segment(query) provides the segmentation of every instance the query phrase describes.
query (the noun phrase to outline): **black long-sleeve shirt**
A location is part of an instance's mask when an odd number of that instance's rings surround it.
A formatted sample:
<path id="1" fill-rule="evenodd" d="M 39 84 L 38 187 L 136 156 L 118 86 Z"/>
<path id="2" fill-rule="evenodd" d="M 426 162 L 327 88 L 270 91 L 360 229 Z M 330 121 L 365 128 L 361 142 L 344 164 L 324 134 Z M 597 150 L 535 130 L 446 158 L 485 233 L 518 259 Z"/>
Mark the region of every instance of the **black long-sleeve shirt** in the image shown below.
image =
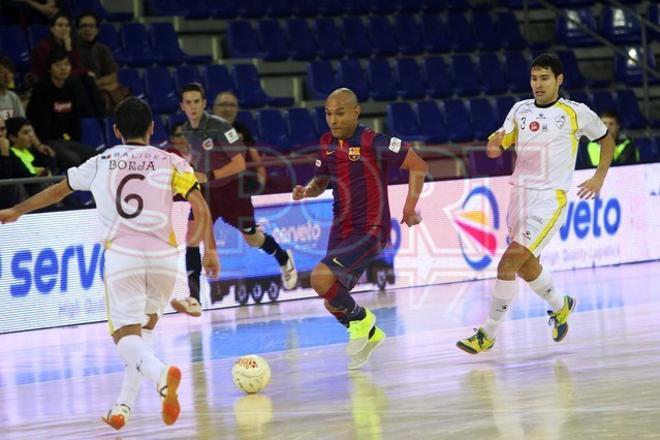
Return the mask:
<path id="1" fill-rule="evenodd" d="M 62 88 L 57 88 L 48 77 L 47 79 L 36 84 L 27 107 L 26 115 L 31 122 L 39 139 L 45 142 L 53 140 L 81 140 L 81 108 L 78 89 L 72 81 L 67 80 Z"/>

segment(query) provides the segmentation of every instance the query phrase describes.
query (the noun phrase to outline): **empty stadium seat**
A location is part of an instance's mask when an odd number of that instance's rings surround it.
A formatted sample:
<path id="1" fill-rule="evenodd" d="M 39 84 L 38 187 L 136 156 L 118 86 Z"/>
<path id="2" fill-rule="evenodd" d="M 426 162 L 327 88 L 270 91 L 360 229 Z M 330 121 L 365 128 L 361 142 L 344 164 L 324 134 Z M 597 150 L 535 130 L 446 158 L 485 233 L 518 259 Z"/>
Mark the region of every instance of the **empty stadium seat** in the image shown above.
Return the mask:
<path id="1" fill-rule="evenodd" d="M 255 139 L 257 143 L 260 142 L 260 132 L 259 134 L 257 123 L 251 111 L 245 110 L 240 110 L 237 115 L 236 120 L 242 124 L 248 129 Z"/>
<path id="2" fill-rule="evenodd" d="M 406 141 L 422 141 L 427 138 L 421 132 L 415 111 L 410 103 L 404 102 L 396 102 L 387 104 L 387 124 L 389 133 Z"/>
<path id="3" fill-rule="evenodd" d="M 369 97 L 369 85 L 367 82 L 366 76 L 363 72 L 359 61 L 354 59 L 341 60 L 338 67 L 337 80 L 338 87 L 345 87 L 351 89 L 356 95 L 359 101 L 367 100 Z"/>
<path id="4" fill-rule="evenodd" d="M 522 53 L 516 52 L 505 53 L 504 60 L 505 58 L 504 65 L 507 69 L 506 73 L 509 83 L 509 89 L 514 92 L 526 92 L 530 90 L 530 62 L 524 57 Z"/>
<path id="5" fill-rule="evenodd" d="M 640 163 L 652 163 L 660 161 L 660 136 L 646 142 L 641 142 L 637 144 L 638 150 L 640 154 Z"/>
<path id="6" fill-rule="evenodd" d="M 499 39 L 502 47 L 508 50 L 520 50 L 527 47 L 527 43 L 521 34 L 517 19 L 514 13 L 510 11 L 505 12 L 501 12 L 497 14 L 497 26 Z"/>
<path id="7" fill-rule="evenodd" d="M 617 107 L 616 103 L 614 101 L 610 92 L 601 90 L 593 92 L 593 101 L 594 107 L 592 108 L 596 113 L 600 113 L 604 111 L 616 111 Z"/>
<path id="8" fill-rule="evenodd" d="M 260 0 L 241 0 L 236 2 L 238 9 L 239 15 L 245 18 L 258 18 L 266 16 L 266 5 L 268 2 Z"/>
<path id="9" fill-rule="evenodd" d="M 481 89 L 480 80 L 477 75 L 477 71 L 469 55 L 456 55 L 452 57 L 453 75 L 458 94 L 462 96 L 473 96 L 479 93 Z"/>
<path id="10" fill-rule="evenodd" d="M 425 51 L 424 42 L 420 26 L 413 15 L 396 15 L 395 20 L 396 38 L 400 47 L 398 47 L 400 53 L 411 55 L 415 55 L 423 53 Z"/>
<path id="11" fill-rule="evenodd" d="M 325 115 L 325 107 L 315 107 L 313 110 L 313 117 L 315 121 L 318 132 L 320 136 L 329 131 L 329 127 L 328 127 Z"/>
<path id="12" fill-rule="evenodd" d="M 264 91 L 261 85 L 258 72 L 253 64 L 237 64 L 233 66 L 233 75 L 236 93 L 241 105 L 247 108 L 252 108 L 261 107 L 265 105 L 282 106 L 288 106 L 293 105 L 293 98 L 287 97 L 271 97 Z"/>
<path id="13" fill-rule="evenodd" d="M 106 149 L 107 143 L 105 136 L 105 128 L 102 124 L 102 122 L 95 118 L 81 118 L 81 141 L 95 150 L 100 151 Z"/>
<path id="14" fill-rule="evenodd" d="M 631 86 L 640 86 L 643 82 L 643 69 L 639 64 L 642 59 L 643 49 L 638 47 L 630 47 L 625 49 L 628 53 L 629 57 L 624 57 L 618 54 L 615 55 L 614 77 L 616 81 L 621 82 Z M 647 55 L 647 66 L 652 69 L 657 70 L 656 67 L 655 57 L 652 51 Z M 650 74 L 647 74 L 647 80 L 649 84 L 660 84 L 660 79 Z"/>
<path id="15" fill-rule="evenodd" d="M 501 41 L 497 27 L 489 11 L 478 10 L 472 12 L 473 23 L 477 44 L 480 50 L 490 51 L 499 50 L 501 47 L 500 41 Z"/>
<path id="16" fill-rule="evenodd" d="M 165 63 L 169 65 L 177 65 L 185 62 L 191 64 L 209 64 L 212 60 L 212 56 L 197 55 L 195 56 L 189 55 L 182 50 L 179 44 L 177 35 L 172 24 L 164 23 L 153 23 L 149 25 L 149 32 L 154 53 L 161 63 Z"/>
<path id="17" fill-rule="evenodd" d="M 97 40 L 107 45 L 110 49 L 116 62 L 121 65 L 125 64 L 127 63 L 127 59 L 124 53 L 119 33 L 113 25 L 108 23 L 101 23 L 99 26 L 99 32 L 97 36 Z"/>
<path id="18" fill-rule="evenodd" d="M 294 151 L 303 150 L 307 150 L 311 146 L 316 146 L 319 141 L 319 134 L 309 111 L 304 108 L 290 108 L 287 112 L 287 119 L 289 124 L 290 140 L 293 147 Z"/>
<path id="19" fill-rule="evenodd" d="M 428 93 L 435 98 L 443 98 L 451 96 L 454 92 L 455 88 L 453 81 L 450 75 L 443 57 L 437 57 L 431 57 L 424 59 L 424 65 L 428 87 Z"/>
<path id="20" fill-rule="evenodd" d="M 632 90 L 619 90 L 616 94 L 616 101 L 618 112 L 620 116 L 623 127 L 627 129 L 641 129 L 646 128 L 648 122 L 642 114 L 640 110 L 638 101 L 634 91 Z"/>
<path id="21" fill-rule="evenodd" d="M 118 78 L 119 82 L 130 89 L 131 93 L 135 96 L 139 98 L 145 98 L 145 89 L 143 80 L 139 73 L 137 69 L 126 68 L 118 70 Z"/>
<path id="22" fill-rule="evenodd" d="M 372 53 L 377 56 L 387 56 L 397 54 L 399 50 L 394 29 L 390 22 L 388 17 L 384 16 L 371 16 L 369 20 L 369 27 L 372 45 Z"/>
<path id="23" fill-rule="evenodd" d="M 371 41 L 366 28 L 361 18 L 351 16 L 343 18 L 342 28 L 345 44 L 345 52 L 349 57 L 353 58 L 368 57 L 371 53 Z"/>
<path id="24" fill-rule="evenodd" d="M 31 54 L 25 35 L 19 26 L 12 25 L 4 26 L 0 26 L 0 50 L 12 60 L 18 71 L 25 71 L 29 67 Z"/>
<path id="25" fill-rule="evenodd" d="M 502 126 L 509 112 L 512 108 L 516 101 L 513 96 L 504 96 L 502 97 L 497 97 L 495 100 L 495 108 L 497 116 L 498 126 Z"/>
<path id="26" fill-rule="evenodd" d="M 328 60 L 318 60 L 309 64 L 307 75 L 307 87 L 311 98 L 322 100 L 326 99 L 328 95 L 338 87 L 338 82 L 331 64 Z"/>
<path id="27" fill-rule="evenodd" d="M 234 91 L 234 83 L 229 71 L 225 65 L 213 64 L 202 67 L 202 77 L 206 92 L 209 100 L 214 98 L 218 93 L 225 91 Z"/>
<path id="28" fill-rule="evenodd" d="M 481 90 L 488 94 L 497 94 L 504 93 L 507 89 L 507 81 L 501 64 L 496 54 L 494 53 L 486 53 L 480 55 L 478 63 L 478 71 L 481 77 Z"/>
<path id="29" fill-rule="evenodd" d="M 249 21 L 244 20 L 230 21 L 227 30 L 227 40 L 229 52 L 231 58 L 262 58 L 265 54 L 258 42 L 257 34 Z"/>
<path id="30" fill-rule="evenodd" d="M 469 104 L 470 108 L 470 112 L 474 135 L 476 139 L 485 140 L 502 125 L 498 122 L 496 114 L 489 100 L 485 98 L 476 98 L 470 100 Z"/>
<path id="31" fill-rule="evenodd" d="M 160 115 L 154 115 L 153 119 L 154 121 L 154 132 L 150 142 L 152 146 L 160 148 L 167 148 L 169 143 L 169 137 L 167 131 Z"/>
<path id="32" fill-rule="evenodd" d="M 289 56 L 289 52 L 285 33 L 277 20 L 261 20 L 257 22 L 258 38 L 261 49 L 264 53 L 263 58 L 266 61 L 281 61 L 286 60 Z"/>
<path id="33" fill-rule="evenodd" d="M 335 58 L 341 58 L 344 54 L 343 40 L 333 18 L 320 18 L 316 20 L 315 28 L 317 39 L 317 43 L 318 55 L 322 58 L 330 59 Z"/>
<path id="34" fill-rule="evenodd" d="M 396 65 L 399 89 L 398 90 L 399 96 L 405 99 L 418 99 L 426 96 L 427 90 L 420 68 L 415 59 L 411 58 L 401 58 L 397 60 Z"/>
<path id="35" fill-rule="evenodd" d="M 32 25 L 27 28 L 28 41 L 31 49 L 34 49 L 39 42 L 43 39 L 49 37 L 51 33 L 47 25 Z"/>
<path id="36" fill-rule="evenodd" d="M 390 101 L 396 99 L 397 95 L 397 85 L 390 66 L 387 59 L 379 58 L 369 60 L 368 68 L 371 81 L 371 97 L 376 100 L 383 101 Z"/>
<path id="37" fill-rule="evenodd" d="M 130 12 L 109 12 L 104 8 L 99 0 L 72 0 L 71 16 L 75 18 L 79 17 L 82 12 L 92 11 L 99 19 L 114 21 L 129 21 L 133 19 L 133 14 Z"/>
<path id="38" fill-rule="evenodd" d="M 578 21 L 593 31 L 597 33 L 596 21 L 590 9 L 582 9 L 574 10 L 565 10 L 567 16 L 572 20 L 568 20 L 561 15 L 557 17 L 555 28 L 555 36 L 557 41 L 561 44 L 573 47 L 586 46 L 594 46 L 599 44 L 595 39 L 588 34 L 574 21 Z"/>
<path id="39" fill-rule="evenodd" d="M 309 27 L 306 20 L 302 19 L 287 20 L 287 29 L 289 37 L 289 45 L 290 57 L 295 60 L 311 60 L 315 58 L 318 51 L 315 37 Z"/>
<path id="40" fill-rule="evenodd" d="M 585 88 L 587 86 L 587 82 L 579 68 L 575 55 L 573 51 L 557 51 L 556 53 L 562 63 L 564 71 L 564 81 L 563 86 L 567 89 L 572 90 Z"/>
<path id="41" fill-rule="evenodd" d="M 470 52 L 475 50 L 477 46 L 477 42 L 472 24 L 468 22 L 468 21 L 464 14 L 460 13 L 453 13 L 448 16 L 447 20 L 448 32 L 453 50 L 460 52 Z"/>
<path id="42" fill-rule="evenodd" d="M 641 44 L 641 30 L 640 23 L 636 15 L 622 8 L 606 6 L 602 8 L 600 20 L 601 25 L 600 29 L 602 34 L 608 39 L 616 44 Z"/>
<path id="43" fill-rule="evenodd" d="M 173 76 L 174 83 L 176 91 L 179 92 L 183 87 L 185 85 L 192 82 L 196 82 L 202 84 L 202 78 L 196 66 L 179 66 L 174 69 Z M 213 97 L 209 98 L 213 100 Z"/>
<path id="44" fill-rule="evenodd" d="M 581 91 L 574 91 L 570 93 L 570 99 L 577 102 L 582 103 L 586 105 L 591 109 L 595 111 L 594 108 L 594 104 L 591 97 L 588 93 Z"/>
<path id="45" fill-rule="evenodd" d="M 420 131 L 424 134 L 426 143 L 443 143 L 449 141 L 449 131 L 446 124 L 444 113 L 436 101 L 418 101 L 416 105 L 420 127 Z"/>
<path id="46" fill-rule="evenodd" d="M 464 102 L 460 99 L 452 99 L 444 102 L 446 122 L 449 130 L 449 140 L 453 142 L 463 142 L 475 139 L 472 126 L 469 115 Z"/>
<path id="47" fill-rule="evenodd" d="M 122 25 L 120 32 L 122 42 L 123 52 L 126 58 L 127 63 L 132 66 L 150 66 L 156 62 L 158 58 L 153 52 L 149 42 L 147 31 L 143 24 L 139 23 L 126 23 Z"/>
<path id="48" fill-rule="evenodd" d="M 179 100 L 174 85 L 173 81 L 167 68 L 165 67 L 155 67 L 145 69 L 145 75 L 144 79 L 145 83 L 147 97 L 154 113 L 167 113 L 176 111 L 179 106 Z"/>
<path id="49" fill-rule="evenodd" d="M 280 111 L 276 109 L 266 109 L 257 111 L 257 122 L 259 129 L 260 140 L 281 154 L 288 154 L 291 150 L 291 146 L 289 133 L 286 122 Z"/>
<path id="50" fill-rule="evenodd" d="M 421 20 L 422 32 L 424 40 L 425 49 L 431 53 L 443 53 L 451 50 L 451 43 L 446 30 L 446 25 L 438 15 L 423 14 Z"/>

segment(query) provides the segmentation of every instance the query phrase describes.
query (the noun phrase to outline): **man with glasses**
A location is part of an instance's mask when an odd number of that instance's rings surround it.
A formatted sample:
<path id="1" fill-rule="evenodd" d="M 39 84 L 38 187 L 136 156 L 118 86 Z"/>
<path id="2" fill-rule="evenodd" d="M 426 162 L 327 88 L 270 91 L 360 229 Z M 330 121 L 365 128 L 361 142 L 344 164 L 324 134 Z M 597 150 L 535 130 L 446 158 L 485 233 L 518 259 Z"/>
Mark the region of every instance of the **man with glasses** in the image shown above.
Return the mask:
<path id="1" fill-rule="evenodd" d="M 230 91 L 225 91 L 219 93 L 215 98 L 213 109 L 213 113 L 228 122 L 238 133 L 243 144 L 247 147 L 246 162 L 247 169 L 244 175 L 244 185 L 245 191 L 251 194 L 259 193 L 265 189 L 267 177 L 266 168 L 262 165 L 262 160 L 259 152 L 255 146 L 255 139 L 248 127 L 237 120 L 237 116 L 240 109 L 237 97 Z"/>

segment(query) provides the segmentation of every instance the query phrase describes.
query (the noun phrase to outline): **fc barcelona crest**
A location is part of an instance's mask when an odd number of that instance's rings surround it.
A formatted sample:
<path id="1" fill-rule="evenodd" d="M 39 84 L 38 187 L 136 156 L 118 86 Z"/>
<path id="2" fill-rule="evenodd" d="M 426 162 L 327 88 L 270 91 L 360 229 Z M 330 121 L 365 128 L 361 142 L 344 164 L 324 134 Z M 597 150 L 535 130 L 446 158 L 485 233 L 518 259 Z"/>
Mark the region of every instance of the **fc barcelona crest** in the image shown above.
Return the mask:
<path id="1" fill-rule="evenodd" d="M 359 160 L 360 156 L 360 147 L 358 146 L 356 147 L 349 147 L 348 150 L 348 157 L 351 161 L 355 161 Z"/>

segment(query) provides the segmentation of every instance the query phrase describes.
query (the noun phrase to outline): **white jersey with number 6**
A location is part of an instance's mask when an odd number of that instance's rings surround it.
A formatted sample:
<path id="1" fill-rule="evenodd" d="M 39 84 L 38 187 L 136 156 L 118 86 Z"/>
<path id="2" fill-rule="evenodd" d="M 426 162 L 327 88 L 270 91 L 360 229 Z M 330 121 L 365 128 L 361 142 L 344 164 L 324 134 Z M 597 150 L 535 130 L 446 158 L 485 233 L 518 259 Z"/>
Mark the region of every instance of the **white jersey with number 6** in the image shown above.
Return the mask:
<path id="1" fill-rule="evenodd" d="M 112 241 L 121 238 L 136 238 L 135 244 L 138 249 L 151 244 L 156 237 L 160 242 L 176 246 L 171 220 L 173 197 L 178 194 L 186 198 L 191 190 L 199 186 L 191 166 L 180 157 L 150 146 L 132 145 L 118 145 L 90 159 L 78 167 L 74 167 L 67 170 L 68 183 L 72 190 L 92 191 L 103 228 L 103 239 L 107 248 Z"/>

